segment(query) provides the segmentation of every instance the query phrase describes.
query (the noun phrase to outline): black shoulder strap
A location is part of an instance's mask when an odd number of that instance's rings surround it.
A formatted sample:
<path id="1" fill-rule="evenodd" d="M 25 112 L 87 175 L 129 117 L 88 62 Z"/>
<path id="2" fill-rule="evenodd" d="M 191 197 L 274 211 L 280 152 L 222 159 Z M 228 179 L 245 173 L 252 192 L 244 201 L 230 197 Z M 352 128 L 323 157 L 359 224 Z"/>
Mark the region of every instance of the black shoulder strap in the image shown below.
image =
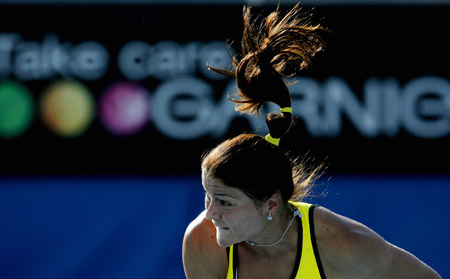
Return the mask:
<path id="1" fill-rule="evenodd" d="M 311 241 L 316 261 L 317 266 L 319 270 L 320 275 L 322 279 L 326 279 L 326 278 L 321 261 L 319 253 L 315 235 L 314 224 L 314 209 L 318 206 L 316 205 L 312 205 L 309 210 L 309 217 Z"/>
<path id="2" fill-rule="evenodd" d="M 301 217 L 297 216 L 298 232 L 298 236 L 297 253 L 296 257 L 295 264 L 293 271 L 290 277 L 290 279 L 295 279 L 296 275 L 297 275 L 301 259 L 302 252 L 303 236 L 303 229 Z"/>

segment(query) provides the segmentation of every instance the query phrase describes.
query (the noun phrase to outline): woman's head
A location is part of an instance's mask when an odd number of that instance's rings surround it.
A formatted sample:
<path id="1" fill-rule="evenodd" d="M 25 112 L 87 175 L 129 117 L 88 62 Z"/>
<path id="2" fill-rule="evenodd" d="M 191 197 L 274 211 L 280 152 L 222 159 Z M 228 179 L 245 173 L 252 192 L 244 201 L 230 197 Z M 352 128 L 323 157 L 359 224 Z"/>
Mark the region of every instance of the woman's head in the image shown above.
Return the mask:
<path id="1" fill-rule="evenodd" d="M 203 158 L 201 167 L 202 171 L 202 181 L 209 181 L 216 178 L 221 180 L 224 184 L 241 190 L 257 204 L 262 204 L 274 194 L 279 193 L 283 201 L 299 201 L 308 196 L 313 182 L 317 176 L 320 168 L 307 169 L 299 158 L 293 159 L 285 153 L 278 147 L 266 141 L 264 137 L 254 134 L 243 134 L 223 142 L 207 153 Z"/>

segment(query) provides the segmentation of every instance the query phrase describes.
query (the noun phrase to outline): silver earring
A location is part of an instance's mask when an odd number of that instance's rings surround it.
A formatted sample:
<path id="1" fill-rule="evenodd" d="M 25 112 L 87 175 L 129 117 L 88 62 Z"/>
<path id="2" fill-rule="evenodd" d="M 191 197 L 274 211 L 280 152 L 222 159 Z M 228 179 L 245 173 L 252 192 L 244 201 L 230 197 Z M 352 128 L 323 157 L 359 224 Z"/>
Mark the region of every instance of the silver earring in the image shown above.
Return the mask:
<path id="1" fill-rule="evenodd" d="M 267 218 L 270 222 L 272 219 L 272 214 L 270 210 L 269 212 L 269 216 Z"/>

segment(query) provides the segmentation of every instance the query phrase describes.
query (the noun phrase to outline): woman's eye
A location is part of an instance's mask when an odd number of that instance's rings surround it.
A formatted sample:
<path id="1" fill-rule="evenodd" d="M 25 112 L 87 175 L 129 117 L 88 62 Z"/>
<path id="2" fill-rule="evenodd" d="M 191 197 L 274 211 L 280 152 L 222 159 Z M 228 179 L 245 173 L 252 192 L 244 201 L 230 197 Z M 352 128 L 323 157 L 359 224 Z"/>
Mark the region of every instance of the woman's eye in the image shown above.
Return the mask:
<path id="1" fill-rule="evenodd" d="M 223 200 L 220 200 L 221 205 L 224 206 L 231 206 L 231 203 L 228 202 Z"/>

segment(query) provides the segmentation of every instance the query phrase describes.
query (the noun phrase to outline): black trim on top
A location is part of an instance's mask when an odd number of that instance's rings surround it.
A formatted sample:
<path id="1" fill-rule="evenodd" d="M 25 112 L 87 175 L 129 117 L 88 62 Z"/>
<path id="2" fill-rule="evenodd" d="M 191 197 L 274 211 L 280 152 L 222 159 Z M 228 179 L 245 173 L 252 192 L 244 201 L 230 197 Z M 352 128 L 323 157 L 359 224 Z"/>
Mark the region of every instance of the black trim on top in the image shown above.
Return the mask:
<path id="1" fill-rule="evenodd" d="M 295 279 L 296 276 L 298 271 L 301 259 L 302 252 L 303 234 L 303 229 L 301 217 L 297 216 L 298 230 L 298 238 L 297 253 L 296 257 L 295 264 L 293 271 L 290 277 L 290 279 Z"/>
<path id="2" fill-rule="evenodd" d="M 238 255 L 238 244 L 237 244 L 232 247 L 234 247 L 233 254 L 233 278 L 237 278 L 237 271 Z"/>
<path id="3" fill-rule="evenodd" d="M 314 209 L 318 206 L 316 205 L 312 205 L 309 210 L 309 220 L 311 240 L 314 253 L 319 272 L 322 279 L 326 279 L 326 278 L 322 264 L 319 253 L 315 235 L 314 224 Z"/>

